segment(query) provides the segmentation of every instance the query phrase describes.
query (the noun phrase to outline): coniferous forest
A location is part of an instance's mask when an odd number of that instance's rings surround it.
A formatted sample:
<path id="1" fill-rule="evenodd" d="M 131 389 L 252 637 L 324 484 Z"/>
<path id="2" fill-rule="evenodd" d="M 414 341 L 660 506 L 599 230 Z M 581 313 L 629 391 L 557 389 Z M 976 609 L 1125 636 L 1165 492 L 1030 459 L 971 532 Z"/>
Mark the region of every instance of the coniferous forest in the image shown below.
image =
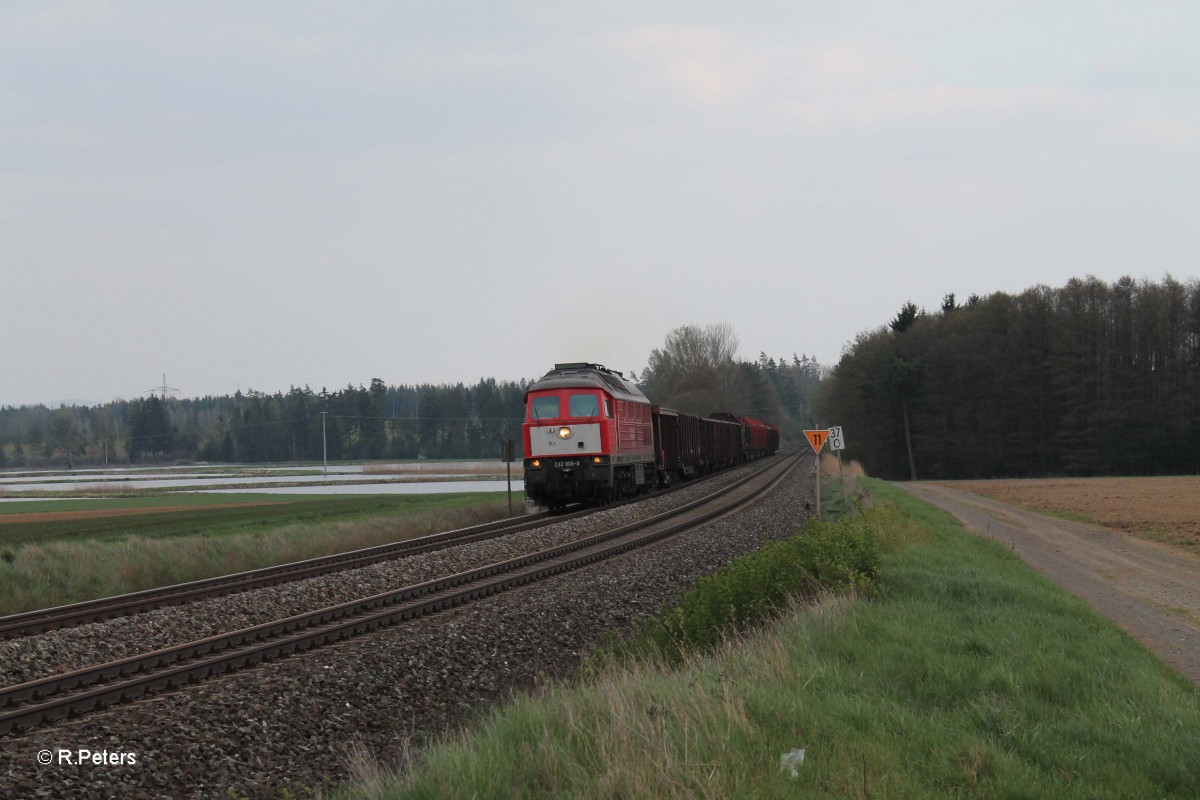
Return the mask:
<path id="1" fill-rule="evenodd" d="M 53 410 L 42 406 L 0 407 L 0 467 L 70 467 L 84 465 L 181 461 L 210 461 L 255 463 L 322 460 L 324 446 L 329 460 L 440 458 L 499 458 L 502 441 L 508 436 L 519 442 L 525 382 L 500 382 L 486 378 L 473 385 L 388 386 L 376 378 L 368 385 L 314 393 L 309 387 L 270 394 L 253 391 L 224 396 L 179 399 L 154 395 L 95 406 L 64 406 Z"/>
<path id="2" fill-rule="evenodd" d="M 368 385 L 316 392 L 307 387 L 269 394 L 255 391 L 193 399 L 154 395 L 93 406 L 68 405 L 53 409 L 42 406 L 0 407 L 0 468 L 69 468 L 107 464 L 207 462 L 272 463 L 296 461 L 443 458 L 494 459 L 500 457 L 503 440 L 512 438 L 519 457 L 525 392 L 532 380 L 502 381 L 484 377 L 474 384 L 389 386 L 376 377 Z M 640 383 L 652 401 L 698 413 L 727 410 L 776 422 L 796 437 L 811 421 L 811 400 L 823 368 L 808 356 L 777 359 L 761 354 L 757 362 L 736 361 L 737 339 L 727 325 L 685 326 L 672 331 L 663 348 L 654 350 Z"/>
<path id="3" fill-rule="evenodd" d="M 780 424 L 787 439 L 799 442 L 802 428 L 842 425 L 848 446 L 845 456 L 860 460 L 870 474 L 893 479 L 1200 474 L 1200 281 L 1180 282 L 1168 276 L 1161 281 L 1073 279 L 1061 288 L 1037 286 L 1016 294 L 973 295 L 964 302 L 949 294 L 933 312 L 906 302 L 886 325 L 857 335 L 832 371 L 807 356 L 739 362 L 737 337 L 726 324 L 678 327 L 651 354 L 638 382 L 652 401 L 693 414 L 729 410 Z M 303 389 L 190 399 L 154 396 L 90 406 L 0 408 L 0 467 L 51 467 L 176 461 L 272 462 L 321 460 L 324 442 L 330 460 L 497 457 L 505 437 L 519 443 L 524 393 L 530 382 L 485 378 L 472 385 L 387 385 L 380 379 L 335 391 Z"/>
<path id="4" fill-rule="evenodd" d="M 960 303 L 948 294 L 938 310 L 929 313 L 906 303 L 888 325 L 860 334 L 846 349 L 832 375 L 820 387 L 817 409 L 822 418 L 845 427 L 849 456 L 860 459 L 869 473 L 893 479 L 1189 474 L 1200 473 L 1200 281 L 1182 283 L 1168 276 L 1160 282 L 1125 277 L 1111 284 L 1094 277 L 1073 279 L 1061 288 L 1038 286 L 1016 295 L 998 293 Z"/>

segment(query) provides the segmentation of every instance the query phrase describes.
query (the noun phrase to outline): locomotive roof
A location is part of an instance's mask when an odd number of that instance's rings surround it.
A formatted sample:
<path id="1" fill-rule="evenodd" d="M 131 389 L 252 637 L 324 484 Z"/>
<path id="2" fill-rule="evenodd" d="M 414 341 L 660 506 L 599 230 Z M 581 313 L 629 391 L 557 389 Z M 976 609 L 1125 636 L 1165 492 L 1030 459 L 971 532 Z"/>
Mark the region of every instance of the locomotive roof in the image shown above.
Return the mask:
<path id="1" fill-rule="evenodd" d="M 530 386 L 528 391 L 584 387 L 604 389 L 614 395 L 645 403 L 650 402 L 635 385 L 617 372 L 608 369 L 600 365 L 587 363 L 555 364 L 554 369 L 544 375 L 541 379 Z"/>

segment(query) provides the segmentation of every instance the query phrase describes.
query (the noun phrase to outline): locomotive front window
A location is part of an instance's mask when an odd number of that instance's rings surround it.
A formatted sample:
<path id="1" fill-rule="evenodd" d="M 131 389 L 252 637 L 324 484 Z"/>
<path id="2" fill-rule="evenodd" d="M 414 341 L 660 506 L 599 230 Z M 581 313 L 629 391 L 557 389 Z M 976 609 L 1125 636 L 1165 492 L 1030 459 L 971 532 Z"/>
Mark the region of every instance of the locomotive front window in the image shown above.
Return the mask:
<path id="1" fill-rule="evenodd" d="M 573 418 L 579 418 L 599 416 L 599 399 L 597 395 L 593 394 L 572 394 L 569 399 L 569 404 L 570 416 Z"/>
<path id="2" fill-rule="evenodd" d="M 552 419 L 560 417 L 560 404 L 558 396 L 543 396 L 532 398 L 530 404 L 530 419 Z"/>

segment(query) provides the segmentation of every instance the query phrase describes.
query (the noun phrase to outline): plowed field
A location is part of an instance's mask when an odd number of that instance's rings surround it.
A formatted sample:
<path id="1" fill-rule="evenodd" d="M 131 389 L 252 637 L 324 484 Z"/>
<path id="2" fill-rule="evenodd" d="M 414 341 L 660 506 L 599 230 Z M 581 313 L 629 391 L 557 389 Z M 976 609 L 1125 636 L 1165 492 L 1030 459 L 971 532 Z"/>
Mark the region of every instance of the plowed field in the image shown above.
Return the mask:
<path id="1" fill-rule="evenodd" d="M 1007 503 L 1044 511 L 1074 516 L 1139 537 L 1182 547 L 1193 553 L 1200 551 L 1200 476 L 1179 477 L 1004 480 L 946 482 L 946 486 L 975 493 Z"/>

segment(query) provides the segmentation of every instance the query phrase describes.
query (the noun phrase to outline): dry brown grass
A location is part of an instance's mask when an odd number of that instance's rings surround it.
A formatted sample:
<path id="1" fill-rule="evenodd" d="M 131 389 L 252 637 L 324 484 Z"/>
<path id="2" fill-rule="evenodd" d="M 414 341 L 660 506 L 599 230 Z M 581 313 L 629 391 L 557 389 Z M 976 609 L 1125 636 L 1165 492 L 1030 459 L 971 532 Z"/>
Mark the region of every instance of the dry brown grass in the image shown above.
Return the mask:
<path id="1" fill-rule="evenodd" d="M 822 475 L 839 476 L 839 463 L 836 455 L 824 451 L 821 456 L 821 463 Z M 843 461 L 841 467 L 841 473 L 848 479 L 867 476 L 859 460 Z"/>
<path id="2" fill-rule="evenodd" d="M 860 501 L 869 504 L 869 493 L 859 485 L 858 478 L 867 476 L 859 460 L 843 461 L 840 467 L 837 456 L 833 453 L 823 452 L 820 460 L 822 477 L 827 487 L 823 492 L 823 502 L 827 502 L 832 498 L 840 498 L 847 503 L 855 501 Z M 840 480 L 844 481 L 845 493 L 837 492 L 834 485 Z"/>

